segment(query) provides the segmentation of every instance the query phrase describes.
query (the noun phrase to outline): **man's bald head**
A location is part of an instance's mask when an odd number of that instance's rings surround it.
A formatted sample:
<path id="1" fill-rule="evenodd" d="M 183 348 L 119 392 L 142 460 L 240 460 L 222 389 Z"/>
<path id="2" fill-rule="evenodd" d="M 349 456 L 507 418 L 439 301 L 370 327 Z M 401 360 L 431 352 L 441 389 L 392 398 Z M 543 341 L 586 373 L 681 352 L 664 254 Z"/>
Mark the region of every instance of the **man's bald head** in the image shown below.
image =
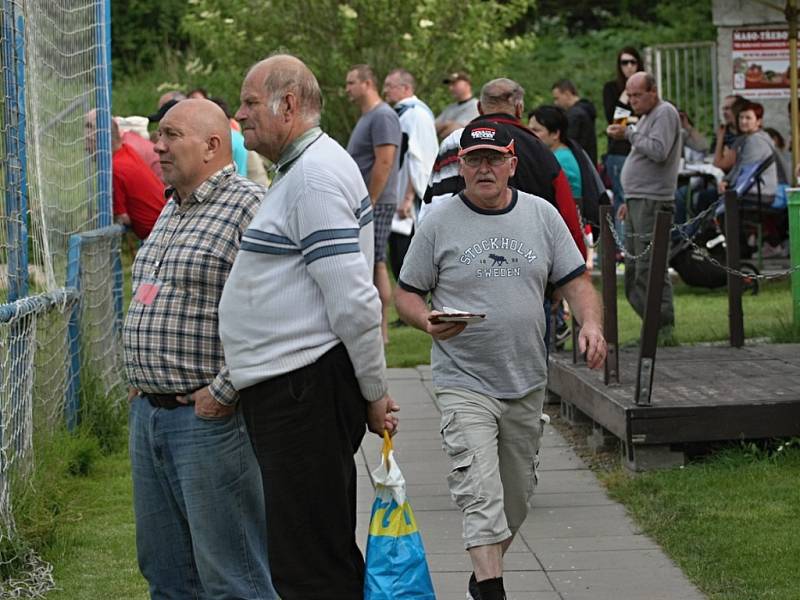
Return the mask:
<path id="1" fill-rule="evenodd" d="M 175 188 L 182 199 L 186 198 L 202 183 L 212 175 L 232 162 L 232 153 L 230 123 L 221 108 L 213 102 L 205 99 L 188 99 L 180 102 L 167 111 L 159 123 L 158 140 L 153 148 L 159 156 L 165 181 Z"/>
<path id="2" fill-rule="evenodd" d="M 488 82 L 482 87 L 479 103 L 479 109 L 482 114 L 498 113 L 499 112 L 513 114 L 519 117 L 524 113 L 524 89 L 519 83 L 507 78 L 498 78 Z"/>
<path id="3" fill-rule="evenodd" d="M 230 129 L 230 122 L 222 109 L 215 102 L 205 99 L 186 99 L 175 105 L 166 113 L 164 118 L 171 116 L 191 123 L 196 135 L 203 138 L 208 138 L 215 135 L 219 137 L 223 142 L 227 142 L 226 148 L 231 149 L 230 140 L 231 136 Z"/>
<path id="4" fill-rule="evenodd" d="M 626 92 L 628 96 L 629 102 L 635 114 L 640 115 L 644 115 L 650 112 L 659 102 L 657 86 L 655 78 L 650 74 L 646 72 L 636 72 L 627 79 L 626 86 Z"/>
<path id="5" fill-rule="evenodd" d="M 323 104 L 321 91 L 316 78 L 309 68 L 299 59 L 289 54 L 279 54 L 267 58 L 255 64 L 250 70 L 248 77 L 252 76 L 261 80 L 264 91 L 270 99 L 269 106 L 273 113 L 277 115 L 281 103 L 287 94 L 292 94 L 297 98 L 300 114 L 308 121 L 315 125 L 319 123 Z"/>

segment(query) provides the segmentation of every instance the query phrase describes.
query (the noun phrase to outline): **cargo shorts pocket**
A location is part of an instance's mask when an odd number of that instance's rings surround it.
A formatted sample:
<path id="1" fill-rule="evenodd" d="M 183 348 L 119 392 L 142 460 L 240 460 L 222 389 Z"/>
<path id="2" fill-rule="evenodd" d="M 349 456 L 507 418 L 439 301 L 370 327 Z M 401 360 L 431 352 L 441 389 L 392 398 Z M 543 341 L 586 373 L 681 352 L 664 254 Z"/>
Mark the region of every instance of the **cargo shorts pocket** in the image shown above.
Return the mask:
<path id="1" fill-rule="evenodd" d="M 529 486 L 527 492 L 527 499 L 529 503 L 539 480 L 540 453 L 541 447 L 541 441 L 544 434 L 545 427 L 550 421 L 549 415 L 543 414 L 540 418 L 539 426 L 540 428 L 539 435 L 536 441 L 532 464 L 532 471 L 529 482 Z"/>
<path id="2" fill-rule="evenodd" d="M 447 477 L 451 496 L 454 502 L 462 511 L 486 499 L 482 487 L 482 477 L 477 453 L 468 447 L 459 426 L 458 418 L 455 411 L 442 416 L 441 432 L 443 449 L 450 458 L 451 462 L 451 470 Z"/>
<path id="3" fill-rule="evenodd" d="M 462 511 L 484 500 L 479 467 L 475 452 L 468 451 L 452 458 L 452 469 L 448 476 L 448 483 L 452 499 Z"/>

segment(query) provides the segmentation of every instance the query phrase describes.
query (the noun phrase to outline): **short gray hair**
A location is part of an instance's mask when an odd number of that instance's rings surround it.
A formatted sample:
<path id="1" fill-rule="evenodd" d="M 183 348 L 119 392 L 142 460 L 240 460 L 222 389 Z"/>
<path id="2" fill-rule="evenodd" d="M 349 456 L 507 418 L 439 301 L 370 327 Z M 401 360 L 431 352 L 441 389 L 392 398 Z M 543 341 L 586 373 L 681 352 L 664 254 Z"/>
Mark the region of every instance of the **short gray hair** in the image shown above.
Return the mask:
<path id="1" fill-rule="evenodd" d="M 286 94 L 292 93 L 297 97 L 300 113 L 309 121 L 316 125 L 319 123 L 323 106 L 323 100 L 321 91 L 318 81 L 311 71 L 300 59 L 288 54 L 276 54 L 256 64 L 254 68 L 269 62 L 269 69 L 263 83 L 265 93 L 270 99 L 269 108 L 273 114 L 277 114 L 281 103 Z"/>
<path id="2" fill-rule="evenodd" d="M 396 75 L 400 84 L 407 86 L 413 91 L 415 91 L 416 85 L 416 81 L 413 75 L 408 71 L 404 69 L 400 68 L 392 69 L 386 77 Z"/>
<path id="3" fill-rule="evenodd" d="M 519 83 L 507 78 L 500 78 L 489 81 L 485 84 L 481 90 L 480 101 L 482 109 L 486 112 L 512 112 L 518 106 L 524 106 L 524 89 Z"/>

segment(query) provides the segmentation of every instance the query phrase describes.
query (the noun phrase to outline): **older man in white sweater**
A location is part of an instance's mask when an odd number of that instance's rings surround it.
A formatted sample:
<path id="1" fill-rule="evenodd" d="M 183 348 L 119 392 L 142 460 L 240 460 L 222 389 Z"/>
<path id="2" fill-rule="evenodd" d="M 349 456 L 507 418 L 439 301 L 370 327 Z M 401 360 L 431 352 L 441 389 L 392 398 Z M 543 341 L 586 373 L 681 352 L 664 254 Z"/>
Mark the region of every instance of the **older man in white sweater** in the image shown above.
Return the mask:
<path id="1" fill-rule="evenodd" d="M 371 202 L 358 167 L 343 148 L 318 128 L 322 99 L 315 76 L 299 59 L 279 54 L 254 65 L 244 80 L 237 119 L 241 122 L 246 145 L 274 162 L 276 172 L 264 202 L 245 233 L 220 304 L 220 333 L 233 385 L 239 390 L 243 414 L 261 468 L 266 501 L 271 569 L 275 586 L 283 600 L 340 599 L 362 597 L 364 562 L 355 540 L 356 473 L 353 455 L 359 446 L 367 424 L 377 434 L 396 429 L 396 405 L 388 395 L 381 332 L 381 304 L 372 281 L 373 237 Z"/>

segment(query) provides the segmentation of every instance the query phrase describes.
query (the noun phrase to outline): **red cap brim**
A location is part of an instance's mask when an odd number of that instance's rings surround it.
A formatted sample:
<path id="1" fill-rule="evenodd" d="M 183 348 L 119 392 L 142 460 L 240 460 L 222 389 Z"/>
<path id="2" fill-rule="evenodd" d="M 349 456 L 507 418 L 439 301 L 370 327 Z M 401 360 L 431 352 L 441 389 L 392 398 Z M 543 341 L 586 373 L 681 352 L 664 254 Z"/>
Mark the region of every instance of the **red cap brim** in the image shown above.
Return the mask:
<path id="1" fill-rule="evenodd" d="M 489 144 L 479 144 L 471 146 L 465 149 L 461 149 L 458 154 L 459 157 L 463 156 L 468 153 L 476 150 L 483 149 L 487 149 L 499 152 L 506 153 L 515 154 L 514 149 L 514 141 L 512 140 L 506 147 Z"/>

